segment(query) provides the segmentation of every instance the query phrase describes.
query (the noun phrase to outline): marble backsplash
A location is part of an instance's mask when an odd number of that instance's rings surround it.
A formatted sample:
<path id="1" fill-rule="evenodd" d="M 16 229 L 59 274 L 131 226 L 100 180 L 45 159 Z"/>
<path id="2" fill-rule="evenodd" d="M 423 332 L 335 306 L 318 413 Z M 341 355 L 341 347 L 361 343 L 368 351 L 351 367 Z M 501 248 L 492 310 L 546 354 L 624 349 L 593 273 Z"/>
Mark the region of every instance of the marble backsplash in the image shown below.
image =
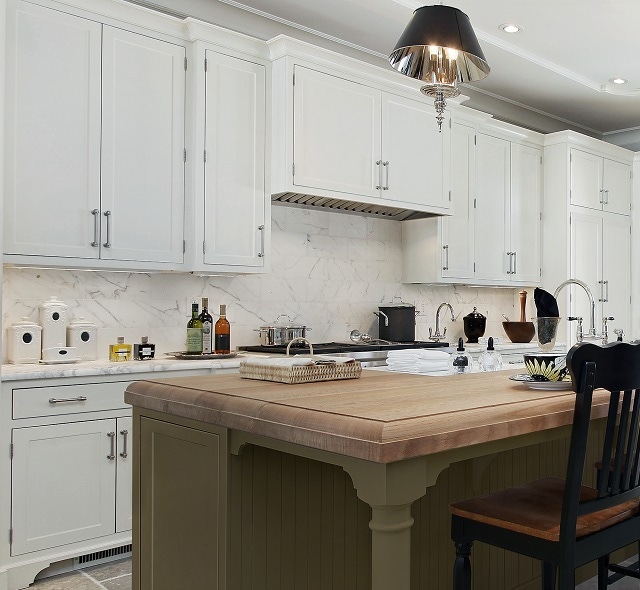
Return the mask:
<path id="1" fill-rule="evenodd" d="M 231 347 L 260 343 L 256 328 L 271 324 L 281 314 L 287 314 L 295 324 L 310 327 L 309 337 L 313 342 L 348 341 L 350 330 L 357 329 L 377 337 L 377 318 L 372 312 L 395 297 L 416 305 L 417 312 L 416 340 L 426 340 L 435 323 L 435 313 L 440 303 L 448 301 L 454 308 L 456 321 L 452 323 L 449 314 L 442 314 L 441 326 L 447 328 L 447 338 L 451 343 L 464 334 L 462 318 L 475 307 L 488 318 L 486 335 L 505 337 L 501 324 L 503 313 L 515 319 L 516 289 L 401 284 L 401 222 L 391 221 L 334 212 L 322 212 L 277 206 L 272 209 L 272 273 L 261 275 L 199 277 L 180 273 L 138 273 L 4 268 L 2 284 L 3 334 L 12 323 L 25 317 L 37 322 L 41 303 L 54 295 L 69 305 L 70 319 L 81 317 L 98 325 L 98 349 L 100 358 L 108 357 L 108 345 L 121 335 L 130 343 L 139 342 L 141 336 L 149 336 L 149 341 L 156 343 L 158 354 L 184 349 L 185 327 L 190 315 L 190 302 L 207 295 L 214 320 L 221 303 L 227 303 L 227 316 L 231 323 Z M 3 358 L 6 359 L 6 338 L 3 338 Z M 533 290 L 529 288 L 531 305 Z"/>

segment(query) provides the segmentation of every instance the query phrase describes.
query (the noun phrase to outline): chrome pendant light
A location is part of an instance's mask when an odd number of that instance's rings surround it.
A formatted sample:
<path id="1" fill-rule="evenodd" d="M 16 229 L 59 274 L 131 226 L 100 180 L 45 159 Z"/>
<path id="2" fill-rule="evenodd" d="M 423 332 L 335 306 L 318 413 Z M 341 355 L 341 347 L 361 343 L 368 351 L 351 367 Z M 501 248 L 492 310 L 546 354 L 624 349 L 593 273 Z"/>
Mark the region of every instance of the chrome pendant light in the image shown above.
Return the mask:
<path id="1" fill-rule="evenodd" d="M 433 98 L 436 112 L 436 119 L 441 130 L 447 98 L 459 96 L 458 83 L 471 82 L 483 79 L 489 74 L 490 70 L 467 15 L 456 8 L 440 5 L 418 7 L 388 59 L 390 64 L 401 73 L 426 82 L 420 91 Z"/>

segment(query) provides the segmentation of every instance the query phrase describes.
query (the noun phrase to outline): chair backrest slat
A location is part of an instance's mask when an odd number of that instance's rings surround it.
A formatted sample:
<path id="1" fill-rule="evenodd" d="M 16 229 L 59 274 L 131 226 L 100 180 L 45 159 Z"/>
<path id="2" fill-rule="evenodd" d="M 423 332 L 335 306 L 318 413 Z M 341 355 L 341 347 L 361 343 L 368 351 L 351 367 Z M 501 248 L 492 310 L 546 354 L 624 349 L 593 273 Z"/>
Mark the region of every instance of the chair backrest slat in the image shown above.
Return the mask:
<path id="1" fill-rule="evenodd" d="M 621 481 L 623 474 L 623 464 L 626 448 L 627 435 L 629 431 L 629 418 L 631 403 L 631 391 L 625 391 L 623 395 L 623 401 L 620 414 L 617 432 L 615 454 L 613 471 L 611 479 L 610 490 L 610 494 L 618 494 L 621 490 Z"/>
<path id="2" fill-rule="evenodd" d="M 633 404 L 631 412 L 631 416 L 629 426 L 629 432 L 625 456 L 624 455 L 623 475 L 622 490 L 625 491 L 637 485 L 632 484 L 632 480 L 633 466 L 636 461 L 638 453 L 638 429 L 640 409 L 639 403 L 640 397 L 635 392 L 630 390 L 624 394 L 633 398 Z"/>
<path id="3" fill-rule="evenodd" d="M 613 449 L 613 444 L 615 433 L 615 429 L 618 411 L 619 399 L 619 392 L 612 392 L 609 405 L 607 421 L 605 432 L 604 443 L 601 458 L 600 478 L 597 485 L 598 493 L 598 497 L 603 497 L 608 493 L 610 477 L 612 467 Z"/>

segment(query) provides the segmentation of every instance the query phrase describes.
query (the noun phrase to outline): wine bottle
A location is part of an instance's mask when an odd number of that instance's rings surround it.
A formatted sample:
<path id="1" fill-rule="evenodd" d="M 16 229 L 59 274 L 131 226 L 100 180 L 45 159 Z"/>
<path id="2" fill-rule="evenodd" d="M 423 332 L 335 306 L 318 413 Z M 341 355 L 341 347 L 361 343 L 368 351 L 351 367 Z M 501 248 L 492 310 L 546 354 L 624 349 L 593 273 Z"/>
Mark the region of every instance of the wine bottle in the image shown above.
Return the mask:
<path id="1" fill-rule="evenodd" d="M 226 318 L 226 304 L 220 304 L 220 318 L 216 321 L 214 329 L 214 349 L 216 354 L 230 354 L 230 326 L 229 322 Z"/>
<path id="2" fill-rule="evenodd" d="M 202 323 L 202 354 L 209 354 L 213 352 L 212 343 L 213 319 L 208 310 L 208 298 L 204 297 L 202 299 L 202 310 L 199 316 L 199 318 Z"/>
<path id="3" fill-rule="evenodd" d="M 186 352 L 190 354 L 201 354 L 203 341 L 202 338 L 202 323 L 198 316 L 198 303 L 192 303 L 192 316 L 187 325 Z"/>

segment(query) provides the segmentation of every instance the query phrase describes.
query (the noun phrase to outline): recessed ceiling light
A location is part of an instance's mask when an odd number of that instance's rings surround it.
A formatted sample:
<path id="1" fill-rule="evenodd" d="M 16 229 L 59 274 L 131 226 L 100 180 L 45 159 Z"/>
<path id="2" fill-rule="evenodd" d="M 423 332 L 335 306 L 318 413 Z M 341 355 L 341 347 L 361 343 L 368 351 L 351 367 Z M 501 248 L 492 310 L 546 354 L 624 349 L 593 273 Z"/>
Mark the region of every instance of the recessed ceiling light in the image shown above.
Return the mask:
<path id="1" fill-rule="evenodd" d="M 615 84 L 623 84 L 627 83 L 627 80 L 623 78 L 619 77 L 615 77 L 610 79 L 609 80 L 609 81 Z"/>
<path id="2" fill-rule="evenodd" d="M 500 29 L 507 33 L 516 33 L 522 31 L 522 27 L 519 26 L 514 24 L 502 24 L 501 26 L 500 24 Z"/>

